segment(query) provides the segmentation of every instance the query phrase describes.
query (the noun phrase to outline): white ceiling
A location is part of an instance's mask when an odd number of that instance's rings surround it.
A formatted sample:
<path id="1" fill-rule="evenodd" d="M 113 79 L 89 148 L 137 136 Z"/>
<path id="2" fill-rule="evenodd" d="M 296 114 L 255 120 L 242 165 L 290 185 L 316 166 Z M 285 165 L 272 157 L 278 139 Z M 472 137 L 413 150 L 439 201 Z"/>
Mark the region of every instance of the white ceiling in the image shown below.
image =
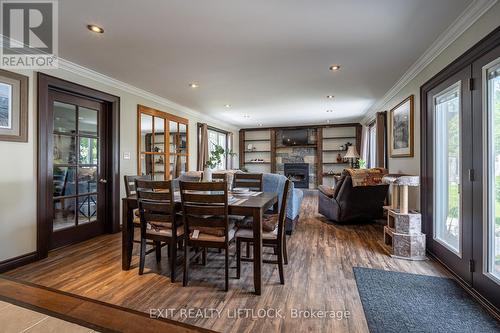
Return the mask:
<path id="1" fill-rule="evenodd" d="M 429 46 L 462 12 L 471 0 L 253 0 L 249 1 L 225 0 L 141 0 L 60 0 L 60 34 L 59 55 L 63 58 L 171 100 L 177 103 L 228 122 L 239 127 L 253 127 L 260 123 L 265 126 L 307 124 L 360 120 L 369 107 L 383 96 Z M 90 23 L 101 25 L 106 32 L 102 35 L 91 33 L 85 27 Z M 342 71 L 330 72 L 329 65 L 341 63 Z M 201 86 L 196 89 L 188 88 L 189 82 L 197 82 Z M 331 94 L 336 97 L 332 100 L 325 98 Z M 230 109 L 224 108 L 224 104 L 232 104 Z"/>

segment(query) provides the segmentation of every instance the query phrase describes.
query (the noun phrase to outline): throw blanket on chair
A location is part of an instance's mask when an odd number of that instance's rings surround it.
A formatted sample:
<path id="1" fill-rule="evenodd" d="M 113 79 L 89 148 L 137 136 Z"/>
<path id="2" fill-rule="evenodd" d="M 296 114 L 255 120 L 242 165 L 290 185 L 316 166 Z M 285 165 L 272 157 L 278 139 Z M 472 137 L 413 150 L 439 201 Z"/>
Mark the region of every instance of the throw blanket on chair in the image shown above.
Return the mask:
<path id="1" fill-rule="evenodd" d="M 382 182 L 382 177 L 388 173 L 386 169 L 382 168 L 374 168 L 370 169 L 345 169 L 351 177 L 352 181 L 352 187 L 364 186 L 368 186 L 385 185 Z"/>

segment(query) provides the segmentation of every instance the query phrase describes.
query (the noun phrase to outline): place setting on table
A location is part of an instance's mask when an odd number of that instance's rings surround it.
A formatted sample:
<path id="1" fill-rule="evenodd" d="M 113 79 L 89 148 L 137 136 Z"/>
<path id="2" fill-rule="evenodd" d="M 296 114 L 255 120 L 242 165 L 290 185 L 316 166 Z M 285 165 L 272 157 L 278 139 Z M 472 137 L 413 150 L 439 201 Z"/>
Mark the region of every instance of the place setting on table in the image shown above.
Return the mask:
<path id="1" fill-rule="evenodd" d="M 181 187 L 186 184 L 200 183 L 200 187 L 195 185 L 189 188 L 203 188 L 202 184 L 206 184 L 222 182 L 227 182 L 227 188 L 219 188 L 218 193 L 227 193 L 227 199 L 228 215 L 235 216 L 244 216 L 252 218 L 252 223 L 245 233 L 245 238 L 241 240 L 253 244 L 253 256 L 251 260 L 253 264 L 254 286 L 256 295 L 261 295 L 262 285 L 262 265 L 263 261 L 262 254 L 263 242 L 266 247 L 268 230 L 263 230 L 263 226 L 268 220 L 264 214 L 270 211 L 277 212 L 278 201 L 278 193 L 262 191 L 262 183 L 247 179 L 240 181 L 236 179 L 229 183 L 226 178 L 209 182 L 179 182 Z M 132 253 L 134 241 L 134 229 L 141 226 L 136 213 L 139 206 L 136 192 L 132 184 L 138 179 L 147 180 L 147 176 L 125 176 L 125 185 L 132 188 L 127 190 L 127 197 L 122 198 L 123 225 L 122 230 L 122 270 L 129 270 L 131 265 Z M 177 187 L 174 191 L 174 183 L 172 180 L 172 204 L 175 211 L 181 212 L 183 208 L 181 202 L 181 192 Z M 209 197 L 199 191 L 195 190 L 191 194 L 197 193 L 201 196 Z M 152 183 L 171 182 L 169 181 L 149 181 Z M 283 283 L 283 276 L 281 267 L 280 272 L 280 279 Z M 161 257 L 157 249 L 157 261 Z M 250 177 L 247 173 L 242 177 Z M 190 232 L 189 236 L 190 242 L 192 237 Z M 244 258 L 240 261 L 249 261 Z M 172 281 L 175 277 L 173 272 Z M 276 227 L 278 223 L 276 218 Z"/>

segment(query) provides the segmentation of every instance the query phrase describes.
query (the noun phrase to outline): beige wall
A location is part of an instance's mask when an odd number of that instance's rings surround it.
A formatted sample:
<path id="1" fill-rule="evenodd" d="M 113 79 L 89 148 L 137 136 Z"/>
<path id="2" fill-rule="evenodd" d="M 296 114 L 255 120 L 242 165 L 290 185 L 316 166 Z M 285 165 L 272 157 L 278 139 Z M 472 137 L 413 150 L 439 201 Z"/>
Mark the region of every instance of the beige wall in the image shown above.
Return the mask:
<path id="1" fill-rule="evenodd" d="M 36 142 L 36 75 L 31 71 L 17 71 L 20 73 L 29 76 L 29 143 L 18 143 L 0 142 L 0 261 L 36 251 L 36 161 L 37 157 Z M 136 174 L 137 168 L 136 152 L 137 104 L 141 104 L 184 117 L 189 119 L 189 149 L 190 153 L 189 166 L 193 171 L 196 167 L 197 144 L 196 131 L 196 122 L 206 122 L 210 125 L 233 132 L 235 141 L 234 150 L 238 151 L 238 133 L 237 129 L 222 122 L 216 122 L 201 115 L 194 115 L 175 110 L 157 101 L 156 102 L 108 84 L 91 79 L 63 69 L 42 71 L 48 74 L 54 76 L 112 94 L 120 97 L 121 101 L 120 120 L 120 170 L 121 176 L 128 174 Z M 123 159 L 123 152 L 130 152 L 132 159 L 127 161 Z M 125 189 L 121 183 L 122 196 Z"/>
<path id="2" fill-rule="evenodd" d="M 420 103 L 420 87 L 431 78 L 452 62 L 489 33 L 499 26 L 500 19 L 500 2 L 498 2 L 491 8 L 457 39 L 448 47 L 409 83 L 394 97 L 377 111 L 388 111 L 409 96 L 413 94 L 415 97 L 415 123 L 414 130 L 415 134 L 414 141 L 414 158 L 389 158 L 389 171 L 395 173 L 420 174 Z M 410 190 L 410 208 L 420 209 L 419 190 L 414 188 Z"/>

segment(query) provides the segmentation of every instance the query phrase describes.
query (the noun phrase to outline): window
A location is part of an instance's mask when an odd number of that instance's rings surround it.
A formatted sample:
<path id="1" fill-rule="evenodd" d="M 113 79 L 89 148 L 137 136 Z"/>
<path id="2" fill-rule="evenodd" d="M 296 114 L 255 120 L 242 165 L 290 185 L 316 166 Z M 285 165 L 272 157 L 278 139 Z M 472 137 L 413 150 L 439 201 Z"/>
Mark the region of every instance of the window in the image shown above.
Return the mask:
<path id="1" fill-rule="evenodd" d="M 488 208 L 487 215 L 488 221 L 486 235 L 486 244 L 487 272 L 493 276 L 498 283 L 500 280 L 500 59 L 498 59 L 496 64 L 487 70 L 486 75 L 487 84 L 486 82 L 487 118 L 487 136 L 488 140 L 487 149 L 487 178 Z"/>
<path id="2" fill-rule="evenodd" d="M 435 182 L 434 201 L 434 239 L 441 243 L 451 251 L 461 256 L 461 242 L 460 237 L 461 231 L 461 186 L 460 182 L 461 166 L 461 158 L 460 154 L 461 148 L 461 116 L 460 118 L 461 99 L 460 82 L 457 82 L 434 97 L 434 118 L 435 123 L 434 134 L 436 139 L 436 143 L 434 151 L 434 176 Z"/>
<path id="3" fill-rule="evenodd" d="M 215 150 L 216 145 L 222 146 L 221 147 L 225 150 L 223 151 L 227 151 L 228 147 L 228 136 L 226 132 L 223 132 L 209 127 L 208 132 L 208 146 L 209 154 L 210 156 L 211 152 Z M 222 170 L 226 169 L 227 163 L 227 158 L 223 158 L 225 159 L 222 159 L 220 164 L 215 168 L 217 169 L 222 169 Z"/>
<path id="4" fill-rule="evenodd" d="M 369 137 L 368 142 L 368 157 L 367 166 L 368 168 L 372 168 L 376 167 L 377 162 L 376 161 L 377 154 L 376 150 L 377 142 L 377 137 L 376 122 L 374 122 L 369 126 L 368 137 Z"/>
<path id="5" fill-rule="evenodd" d="M 138 167 L 138 174 L 143 175 L 151 175 L 154 180 L 169 180 L 177 178 L 181 173 L 188 170 L 188 160 L 189 156 L 188 143 L 188 120 L 180 117 L 140 105 L 138 107 Z"/>

